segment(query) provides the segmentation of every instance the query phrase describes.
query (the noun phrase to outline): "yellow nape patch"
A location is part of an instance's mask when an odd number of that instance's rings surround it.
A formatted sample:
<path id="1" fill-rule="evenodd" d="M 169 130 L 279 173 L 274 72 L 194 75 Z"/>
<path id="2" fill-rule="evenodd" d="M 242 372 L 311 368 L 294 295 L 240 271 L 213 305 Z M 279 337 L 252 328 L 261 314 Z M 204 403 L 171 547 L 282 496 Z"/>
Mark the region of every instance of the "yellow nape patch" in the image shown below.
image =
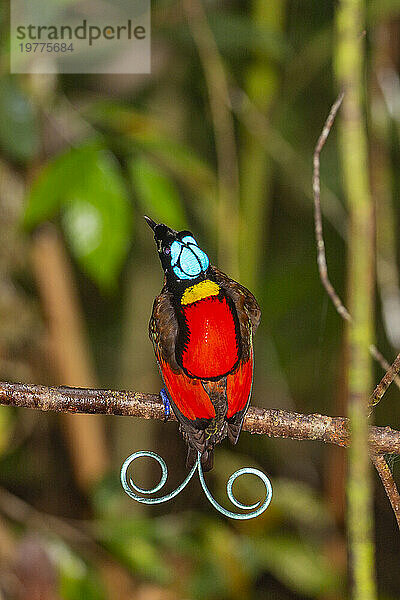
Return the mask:
<path id="1" fill-rule="evenodd" d="M 218 284 L 210 280 L 207 279 L 195 285 L 187 288 L 184 293 L 181 300 L 181 304 L 185 305 L 190 304 L 208 297 L 219 294 L 220 288 Z"/>

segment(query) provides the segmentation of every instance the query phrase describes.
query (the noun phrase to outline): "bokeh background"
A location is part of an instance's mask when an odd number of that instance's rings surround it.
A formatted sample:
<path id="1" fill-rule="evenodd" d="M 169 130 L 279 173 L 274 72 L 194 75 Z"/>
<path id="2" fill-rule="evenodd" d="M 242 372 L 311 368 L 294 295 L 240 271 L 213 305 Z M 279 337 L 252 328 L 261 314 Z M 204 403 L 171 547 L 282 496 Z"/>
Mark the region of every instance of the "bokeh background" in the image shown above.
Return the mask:
<path id="1" fill-rule="evenodd" d="M 302 0 L 209 1 L 203 6 L 197 2 L 153 1 L 152 6 L 152 75 L 8 75 L 8 7 L 1 3 L 0 127 L 0 378 L 4 380 L 159 392 L 161 385 L 147 331 L 153 299 L 163 280 L 151 233 L 142 218 L 144 213 L 177 229 L 190 228 L 213 262 L 248 286 L 256 295 L 264 313 L 256 339 L 256 370 L 252 403 L 257 406 L 336 415 L 345 413 L 343 324 L 322 289 L 317 272 L 313 224 L 311 173 L 313 148 L 337 92 L 332 67 L 335 2 Z M 220 502 L 226 504 L 225 485 L 230 474 L 239 466 L 255 465 L 270 474 L 275 498 L 266 513 L 253 522 L 230 522 L 212 510 L 196 481 L 173 502 L 149 509 L 133 502 L 122 492 L 118 474 L 124 458 L 137 449 L 157 450 L 169 465 L 171 485 L 184 479 L 186 450 L 176 425 L 117 417 L 57 415 L 0 407 L 0 597 L 6 599 L 171 600 L 344 598 L 348 592 L 344 495 L 345 450 L 317 443 L 265 438 L 244 433 L 234 450 L 226 443 L 217 449 L 215 467 L 207 479 Z M 400 105 L 399 55 L 400 5 L 397 0 L 367 2 L 365 94 L 368 110 L 372 186 L 377 209 L 377 346 L 391 359 L 400 343 L 400 299 L 397 234 L 399 213 Z M 345 293 L 346 217 L 335 128 L 322 155 L 322 199 L 328 260 L 332 279 L 341 295 Z M 388 501 L 375 475 L 377 566 L 380 599 L 400 598 L 399 536 Z M 399 391 L 391 389 L 376 410 L 376 423 L 400 428 Z M 136 471 L 139 482 L 150 487 L 158 478 L 157 466 L 143 462 Z M 236 485 L 242 500 L 255 500 L 261 489 L 250 479 Z M 398 462 L 390 460 L 396 478 L 400 478 Z M 376 382 L 383 374 L 376 366 Z"/>

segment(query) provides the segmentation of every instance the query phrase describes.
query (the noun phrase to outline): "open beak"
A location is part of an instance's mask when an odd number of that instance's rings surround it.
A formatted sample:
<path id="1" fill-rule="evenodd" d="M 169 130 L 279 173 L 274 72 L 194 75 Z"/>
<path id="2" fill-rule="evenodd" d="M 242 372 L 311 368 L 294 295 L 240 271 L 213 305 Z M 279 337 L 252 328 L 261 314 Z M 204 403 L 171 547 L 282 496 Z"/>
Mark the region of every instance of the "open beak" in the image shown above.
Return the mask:
<path id="1" fill-rule="evenodd" d="M 157 225 L 157 223 L 153 221 L 150 217 L 146 216 L 144 216 L 144 218 L 147 223 L 154 232 Z"/>

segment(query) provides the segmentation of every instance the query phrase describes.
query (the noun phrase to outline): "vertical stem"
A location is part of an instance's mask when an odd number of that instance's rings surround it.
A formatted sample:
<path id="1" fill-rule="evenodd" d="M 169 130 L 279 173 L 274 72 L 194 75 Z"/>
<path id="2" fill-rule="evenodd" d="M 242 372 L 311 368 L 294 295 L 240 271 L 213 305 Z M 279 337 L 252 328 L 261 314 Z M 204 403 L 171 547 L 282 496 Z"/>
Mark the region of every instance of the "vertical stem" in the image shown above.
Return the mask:
<path id="1" fill-rule="evenodd" d="M 75 287 L 71 268 L 61 240 L 54 228 L 49 226 L 36 233 L 32 247 L 32 258 L 33 268 L 42 302 L 47 315 L 51 346 L 59 378 L 64 384 L 81 387 L 92 387 L 95 383 L 94 369 L 85 333 L 84 321 Z M 82 415 L 64 414 L 62 418 L 77 481 L 83 491 L 87 491 L 103 477 L 108 467 L 108 453 L 103 420 L 98 417 L 94 418 L 90 415 Z"/>
<path id="2" fill-rule="evenodd" d="M 373 337 L 373 258 L 374 236 L 373 208 L 368 179 L 367 145 L 362 103 L 364 56 L 364 41 L 362 36 L 365 6 L 363 0 L 340 0 L 336 17 L 337 35 L 336 58 L 336 72 L 339 84 L 345 93 L 343 104 L 343 121 L 341 130 L 340 151 L 343 167 L 345 192 L 347 197 L 350 221 L 348 277 L 349 311 L 354 321 L 347 331 L 349 347 L 349 368 L 348 415 L 350 420 L 351 434 L 347 490 L 348 512 L 347 523 L 353 582 L 353 598 L 360 600 L 371 600 L 377 597 L 374 570 L 373 518 L 372 511 L 373 497 L 372 482 L 368 448 L 368 396 L 373 384 L 369 350 Z"/>
<path id="3" fill-rule="evenodd" d="M 55 361 L 55 367 L 60 381 L 75 386 L 92 386 L 96 378 L 85 330 L 84 320 L 77 293 L 72 270 L 61 239 L 54 228 L 48 226 L 37 233 L 33 240 L 31 252 L 32 265 L 43 307 L 47 315 L 51 353 Z M 109 457 L 103 420 L 99 418 L 93 419 L 88 415 L 70 415 L 62 415 L 63 427 L 72 461 L 75 478 L 82 491 L 86 493 L 103 477 L 109 465 Z M 26 76 L 25 83 L 42 119 L 54 102 L 57 86 L 57 75 L 30 74 Z M 53 150 L 43 127 L 41 132 L 43 157 L 51 155 Z M 36 165 L 32 163 L 30 177 L 34 175 Z"/>
<path id="4" fill-rule="evenodd" d="M 262 250 L 266 242 L 266 234 L 265 221 L 268 214 L 271 202 L 271 160 L 264 142 L 254 135 L 244 130 L 241 157 L 241 208 L 242 220 L 240 265 L 243 283 L 252 290 L 256 291 L 259 275 L 259 269 L 263 254 Z M 249 98 L 255 105 L 267 118 L 276 95 L 279 80 L 276 66 L 264 54 L 256 53 L 247 73 L 245 90 Z M 268 27 L 269 30 L 278 31 L 282 30 L 285 4 L 282 0 L 272 0 L 268 2 L 264 0 L 252 0 L 252 19 L 255 27 Z"/>

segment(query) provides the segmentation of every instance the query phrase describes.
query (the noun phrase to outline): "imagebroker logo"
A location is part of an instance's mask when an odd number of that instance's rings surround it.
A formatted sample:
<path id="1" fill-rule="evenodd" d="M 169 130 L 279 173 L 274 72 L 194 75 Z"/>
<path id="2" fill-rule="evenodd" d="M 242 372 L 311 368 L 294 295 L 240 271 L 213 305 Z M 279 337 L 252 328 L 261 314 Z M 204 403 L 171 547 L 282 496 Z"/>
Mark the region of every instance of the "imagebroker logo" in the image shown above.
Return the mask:
<path id="1" fill-rule="evenodd" d="M 90 3 L 72 0 L 59 3 L 52 0 L 11 0 L 10 69 L 13 73 L 150 73 L 150 0 L 94 0 Z"/>
<path id="2" fill-rule="evenodd" d="M 90 25 L 85 18 L 82 23 L 74 28 L 69 25 L 63 25 L 59 26 L 53 25 L 37 25 L 29 24 L 28 26 L 20 25 L 16 27 L 17 34 L 16 36 L 18 40 L 40 41 L 44 40 L 49 41 L 82 40 L 86 40 L 91 47 L 96 40 L 119 40 L 123 39 L 132 40 L 132 39 L 143 40 L 146 38 L 146 29 L 141 25 L 134 26 L 130 18 L 125 25 L 119 25 L 115 26 L 107 25 L 101 28 L 97 25 Z"/>

